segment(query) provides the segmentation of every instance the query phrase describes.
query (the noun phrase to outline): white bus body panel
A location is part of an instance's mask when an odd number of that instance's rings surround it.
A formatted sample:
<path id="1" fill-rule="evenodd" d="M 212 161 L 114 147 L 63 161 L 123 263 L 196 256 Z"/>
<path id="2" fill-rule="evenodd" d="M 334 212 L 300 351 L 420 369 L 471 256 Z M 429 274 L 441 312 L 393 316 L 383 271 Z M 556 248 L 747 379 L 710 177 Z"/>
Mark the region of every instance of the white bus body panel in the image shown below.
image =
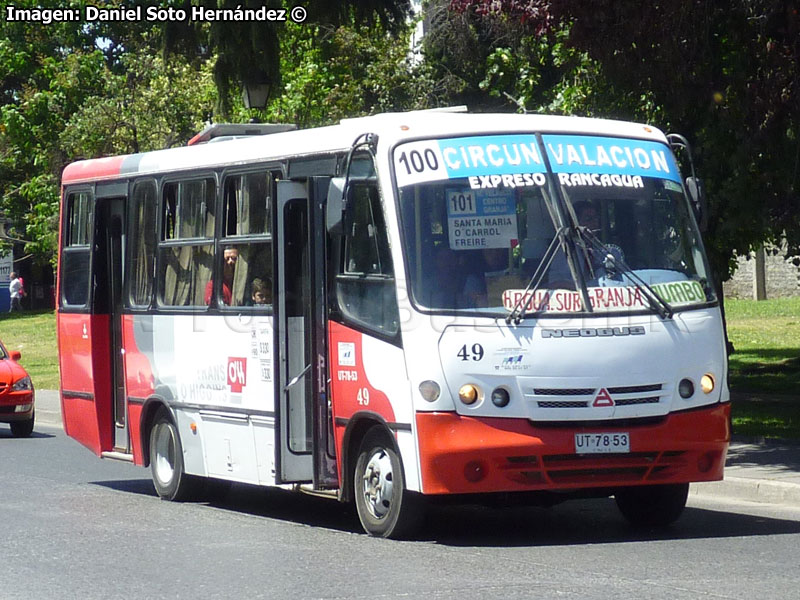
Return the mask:
<path id="1" fill-rule="evenodd" d="M 272 317 L 230 314 L 223 316 L 189 315 L 163 315 L 134 317 L 134 320 L 153 320 L 150 326 L 134 328 L 138 332 L 149 329 L 151 338 L 136 335 L 137 350 L 149 358 L 156 394 L 170 404 L 176 416 L 184 452 L 184 465 L 187 473 L 264 485 L 275 484 L 274 446 L 275 442 L 273 327 Z"/>

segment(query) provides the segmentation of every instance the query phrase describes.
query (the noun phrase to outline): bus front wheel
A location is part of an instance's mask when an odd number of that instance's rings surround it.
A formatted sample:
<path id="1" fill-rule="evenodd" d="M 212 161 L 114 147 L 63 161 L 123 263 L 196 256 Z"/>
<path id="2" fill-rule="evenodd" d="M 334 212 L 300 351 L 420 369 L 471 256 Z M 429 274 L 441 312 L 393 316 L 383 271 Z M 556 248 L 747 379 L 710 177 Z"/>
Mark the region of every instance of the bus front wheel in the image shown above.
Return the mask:
<path id="1" fill-rule="evenodd" d="M 195 491 L 196 479 L 185 473 L 184 468 L 182 448 L 178 431 L 168 413 L 162 409 L 156 416 L 150 435 L 149 451 L 151 472 L 156 492 L 162 499 L 180 501 L 189 499 Z"/>
<path id="2" fill-rule="evenodd" d="M 421 500 L 415 493 L 407 491 L 400 459 L 388 435 L 382 429 L 375 427 L 367 432 L 360 446 L 354 473 L 354 490 L 355 502 L 360 522 L 367 533 L 373 536 L 398 539 L 411 535 L 419 525 L 423 516 Z"/>
<path id="3" fill-rule="evenodd" d="M 685 508 L 689 489 L 689 483 L 681 484 L 655 485 L 624 488 L 617 491 L 615 497 L 617 505 L 624 517 L 635 526 L 658 527 L 669 525 L 679 518 Z"/>

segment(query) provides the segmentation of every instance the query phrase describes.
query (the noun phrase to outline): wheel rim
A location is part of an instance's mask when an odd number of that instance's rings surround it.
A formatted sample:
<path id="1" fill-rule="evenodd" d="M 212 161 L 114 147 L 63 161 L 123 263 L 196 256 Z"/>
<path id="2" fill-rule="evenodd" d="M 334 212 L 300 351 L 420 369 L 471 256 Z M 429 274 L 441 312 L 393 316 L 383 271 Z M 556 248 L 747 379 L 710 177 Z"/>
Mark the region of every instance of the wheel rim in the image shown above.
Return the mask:
<path id="1" fill-rule="evenodd" d="M 175 470 L 175 443 L 172 429 L 167 425 L 163 423 L 159 423 L 156 427 L 154 444 L 155 456 L 154 462 L 155 468 L 155 474 L 159 481 L 166 485 L 170 483 L 173 479 Z"/>
<path id="2" fill-rule="evenodd" d="M 378 447 L 368 460 L 363 473 L 363 494 L 366 508 L 374 518 L 382 520 L 391 509 L 393 489 L 393 471 L 390 457 L 384 449 Z"/>

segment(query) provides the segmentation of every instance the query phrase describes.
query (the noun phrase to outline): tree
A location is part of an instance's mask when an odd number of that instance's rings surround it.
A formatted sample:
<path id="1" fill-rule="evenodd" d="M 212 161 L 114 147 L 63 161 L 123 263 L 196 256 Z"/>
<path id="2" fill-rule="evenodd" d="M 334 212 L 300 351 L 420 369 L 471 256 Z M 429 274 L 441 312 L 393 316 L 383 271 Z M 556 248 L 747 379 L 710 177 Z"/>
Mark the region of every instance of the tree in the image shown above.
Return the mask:
<path id="1" fill-rule="evenodd" d="M 218 112 L 223 119 L 228 118 L 234 108 L 231 99 L 243 84 L 266 83 L 273 93 L 281 87 L 282 78 L 281 57 L 281 37 L 294 18 L 297 24 L 306 27 L 317 25 L 336 27 L 343 25 L 356 26 L 379 24 L 386 29 L 397 31 L 404 27 L 410 12 L 409 0 L 342 0 L 338 2 L 315 0 L 306 3 L 300 12 L 292 12 L 293 5 L 281 0 L 219 0 L 202 5 L 220 11 L 229 18 L 221 19 L 173 21 L 164 25 L 165 48 L 171 53 L 177 53 L 189 59 L 199 56 L 216 56 L 214 78 L 219 94 Z M 246 11 L 256 11 L 261 9 L 279 11 L 285 9 L 288 21 L 237 20 L 237 14 L 244 18 Z M 193 0 L 183 0 L 177 5 L 189 15 L 192 10 Z"/>
<path id="2" fill-rule="evenodd" d="M 212 63 L 200 61 L 178 63 L 165 61 L 152 50 L 162 44 L 152 29 L 141 24 L 64 22 L 47 25 L 17 21 L 4 22 L 0 35 L 0 190 L 0 214 L 9 224 L 6 228 L 7 240 L 24 245 L 25 252 L 40 262 L 55 261 L 60 175 L 65 165 L 75 159 L 156 149 L 186 140 L 198 130 L 217 102 L 210 76 Z M 0 0 L 0 9 L 4 15 L 7 3 Z"/>
<path id="3" fill-rule="evenodd" d="M 433 86 L 424 65 L 414 63 L 409 53 L 411 24 L 391 35 L 378 23 L 346 26 L 296 25 L 288 24 L 281 40 L 281 68 L 283 85 L 266 111 L 268 121 L 295 123 L 302 127 L 332 124 L 344 118 L 381 112 L 430 107 Z"/>

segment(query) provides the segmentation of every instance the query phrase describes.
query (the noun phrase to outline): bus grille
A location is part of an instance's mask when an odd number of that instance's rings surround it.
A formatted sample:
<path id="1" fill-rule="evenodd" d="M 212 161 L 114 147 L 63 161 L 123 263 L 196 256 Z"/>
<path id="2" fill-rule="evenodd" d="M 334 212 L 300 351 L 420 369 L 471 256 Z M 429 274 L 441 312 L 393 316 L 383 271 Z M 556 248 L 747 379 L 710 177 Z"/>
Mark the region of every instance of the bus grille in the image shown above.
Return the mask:
<path id="1" fill-rule="evenodd" d="M 537 404 L 539 408 L 584 408 L 588 407 L 588 401 L 538 401 Z"/>
<path id="2" fill-rule="evenodd" d="M 599 486 L 663 481 L 669 479 L 675 470 L 684 468 L 687 464 L 684 452 L 642 452 L 642 453 L 590 455 L 514 456 L 507 457 L 503 468 L 508 478 L 518 484 L 537 486 L 553 485 L 570 487 L 598 485 Z"/>
<path id="3" fill-rule="evenodd" d="M 548 397 L 548 399 L 537 399 L 536 403 L 538 408 L 549 409 L 591 408 L 591 399 L 599 392 L 599 388 L 533 388 L 534 397 Z M 654 392 L 661 392 L 664 384 L 648 384 L 646 385 L 610 387 L 606 389 L 613 398 L 616 406 L 630 406 L 652 404 L 659 404 L 661 397 L 657 395 L 647 394 Z M 582 399 L 576 398 L 583 395 Z M 628 396 L 619 398 L 623 395 Z"/>
<path id="4" fill-rule="evenodd" d="M 536 388 L 533 390 L 535 395 L 550 396 L 569 396 L 590 395 L 594 394 L 596 390 L 593 388 Z"/>

